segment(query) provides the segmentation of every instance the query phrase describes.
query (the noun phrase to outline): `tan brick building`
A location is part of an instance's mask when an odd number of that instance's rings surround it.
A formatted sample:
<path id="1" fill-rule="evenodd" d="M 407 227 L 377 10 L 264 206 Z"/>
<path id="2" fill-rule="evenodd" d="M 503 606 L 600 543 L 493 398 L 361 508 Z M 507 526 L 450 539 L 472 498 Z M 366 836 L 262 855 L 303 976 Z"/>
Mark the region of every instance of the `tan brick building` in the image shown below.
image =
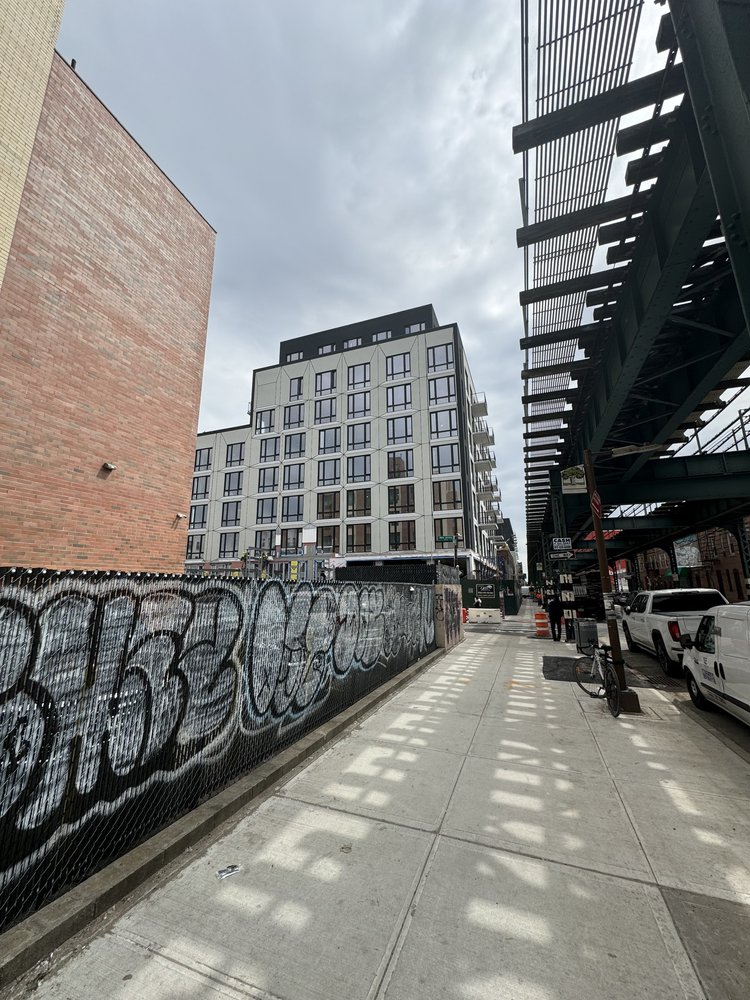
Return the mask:
<path id="1" fill-rule="evenodd" d="M 215 232 L 74 72 L 55 53 L 33 142 L 0 295 L 0 565 L 141 571 L 181 571 L 184 559 L 187 520 L 176 516 L 188 513 L 215 239 Z"/>

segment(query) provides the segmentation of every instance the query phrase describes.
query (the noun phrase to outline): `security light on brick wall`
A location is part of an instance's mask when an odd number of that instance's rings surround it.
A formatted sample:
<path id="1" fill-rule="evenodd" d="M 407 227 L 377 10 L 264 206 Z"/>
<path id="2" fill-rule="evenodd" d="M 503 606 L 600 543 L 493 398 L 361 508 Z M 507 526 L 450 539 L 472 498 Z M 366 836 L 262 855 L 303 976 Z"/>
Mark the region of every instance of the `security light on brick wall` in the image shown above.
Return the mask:
<path id="1" fill-rule="evenodd" d="M 184 519 L 186 518 L 186 514 L 182 513 L 176 513 L 175 518 L 179 520 Z"/>
<path id="2" fill-rule="evenodd" d="M 116 471 L 117 467 L 114 463 L 106 462 L 102 464 L 102 469 L 108 472 Z"/>

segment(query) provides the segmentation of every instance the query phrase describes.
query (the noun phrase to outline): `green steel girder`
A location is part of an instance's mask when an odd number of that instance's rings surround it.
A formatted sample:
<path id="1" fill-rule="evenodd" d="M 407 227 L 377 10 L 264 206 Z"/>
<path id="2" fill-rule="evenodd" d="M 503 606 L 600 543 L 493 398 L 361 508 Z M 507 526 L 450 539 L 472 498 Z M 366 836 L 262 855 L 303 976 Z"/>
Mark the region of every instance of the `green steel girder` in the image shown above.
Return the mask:
<path id="1" fill-rule="evenodd" d="M 519 296 L 520 305 L 524 306 L 545 301 L 552 298 L 562 297 L 584 291 L 595 289 L 606 288 L 624 281 L 628 270 L 627 266 L 587 274 L 522 291 Z"/>
<path id="2" fill-rule="evenodd" d="M 579 347 L 583 348 L 606 339 L 610 332 L 609 324 L 593 323 L 580 325 L 546 333 L 521 338 L 519 342 L 521 349 L 528 349 L 575 340 Z"/>
<path id="3" fill-rule="evenodd" d="M 565 235 L 615 220 L 623 219 L 635 213 L 645 212 L 650 203 L 651 190 L 632 194 L 597 204 L 519 228 L 516 233 L 517 245 L 520 248 L 555 237 Z"/>
<path id="4" fill-rule="evenodd" d="M 627 482 L 597 483 L 605 507 L 641 503 L 692 500 L 733 499 L 743 500 L 750 496 L 750 453 L 746 452 L 703 454 L 649 461 L 639 472 L 637 477 Z"/>

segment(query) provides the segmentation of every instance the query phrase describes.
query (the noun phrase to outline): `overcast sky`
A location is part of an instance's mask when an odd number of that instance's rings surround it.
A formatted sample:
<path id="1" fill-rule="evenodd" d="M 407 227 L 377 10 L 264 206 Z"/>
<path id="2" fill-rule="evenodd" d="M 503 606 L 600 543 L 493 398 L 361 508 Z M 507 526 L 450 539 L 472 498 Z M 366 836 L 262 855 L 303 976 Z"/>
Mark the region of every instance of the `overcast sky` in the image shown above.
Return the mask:
<path id="1" fill-rule="evenodd" d="M 519 219 L 518 178 L 522 164 L 511 152 L 511 127 L 521 119 L 518 2 L 509 0 L 133 0 L 67 0 L 57 47 L 65 59 L 76 58 L 79 74 L 216 229 L 218 233 L 200 423 L 201 431 L 246 422 L 253 368 L 278 363 L 278 341 L 431 302 L 441 323 L 458 322 L 477 388 L 487 394 L 504 509 L 525 551 L 520 368 L 522 257 L 514 242 Z"/>

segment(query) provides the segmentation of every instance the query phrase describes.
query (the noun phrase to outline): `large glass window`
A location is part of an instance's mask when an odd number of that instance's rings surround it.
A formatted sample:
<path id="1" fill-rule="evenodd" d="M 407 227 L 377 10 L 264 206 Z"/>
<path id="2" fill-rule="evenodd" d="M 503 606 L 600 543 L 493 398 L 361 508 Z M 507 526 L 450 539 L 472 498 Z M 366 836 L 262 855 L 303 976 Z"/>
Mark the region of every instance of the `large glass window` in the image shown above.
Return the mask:
<path id="1" fill-rule="evenodd" d="M 336 397 L 325 399 L 315 401 L 315 414 L 314 419 L 316 424 L 328 423 L 336 420 Z"/>
<path id="2" fill-rule="evenodd" d="M 256 412 L 255 430 L 256 434 L 263 434 L 270 433 L 274 430 L 275 409 L 264 409 Z"/>
<path id="3" fill-rule="evenodd" d="M 387 455 L 387 476 L 389 479 L 410 477 L 414 475 L 413 451 L 409 449 L 404 450 L 390 451 Z"/>
<path id="4" fill-rule="evenodd" d="M 303 351 L 298 351 L 286 354 L 286 363 L 292 363 L 303 359 Z"/>
<path id="5" fill-rule="evenodd" d="M 202 504 L 200 505 L 195 505 L 190 508 L 189 525 L 189 529 L 205 529 L 207 525 L 207 518 L 208 504 Z"/>
<path id="6" fill-rule="evenodd" d="M 386 393 L 387 411 L 394 412 L 402 410 L 411 409 L 412 405 L 412 400 L 411 383 L 387 387 Z"/>
<path id="7" fill-rule="evenodd" d="M 347 397 L 348 401 L 347 415 L 350 420 L 364 417 L 370 415 L 370 391 L 351 394 Z"/>
<path id="8" fill-rule="evenodd" d="M 347 517 L 362 517 L 371 516 L 371 488 L 364 489 L 355 489 L 347 492 Z"/>
<path id="9" fill-rule="evenodd" d="M 189 535 L 187 538 L 186 560 L 202 559 L 204 554 L 205 535 Z"/>
<path id="10" fill-rule="evenodd" d="M 408 335 L 420 332 L 425 331 L 426 327 L 426 322 L 418 322 L 405 326 L 404 332 Z"/>
<path id="11" fill-rule="evenodd" d="M 427 354 L 428 366 L 428 372 L 435 372 L 454 368 L 454 360 L 453 343 L 448 344 L 436 346 L 428 348 Z"/>
<path id="12" fill-rule="evenodd" d="M 261 463 L 278 461 L 280 456 L 279 443 L 280 439 L 277 437 L 262 440 L 260 444 L 260 461 Z"/>
<path id="13" fill-rule="evenodd" d="M 392 335 L 392 331 L 388 330 L 386 331 L 382 331 L 372 335 L 372 342 L 375 343 L 384 342 L 390 339 Z"/>
<path id="14" fill-rule="evenodd" d="M 225 532 L 219 534 L 219 559 L 234 559 L 238 558 L 239 542 L 239 532 Z"/>
<path id="15" fill-rule="evenodd" d="M 239 495 L 242 493 L 243 481 L 243 471 L 236 471 L 230 472 L 224 474 L 224 483 L 223 496 L 229 496 Z"/>
<path id="16" fill-rule="evenodd" d="M 348 367 L 348 387 L 349 391 L 365 388 L 370 385 L 370 363 L 363 363 Z"/>
<path id="17" fill-rule="evenodd" d="M 290 459 L 304 456 L 305 452 L 305 433 L 298 433 L 290 434 L 285 437 L 285 459 Z"/>
<path id="18" fill-rule="evenodd" d="M 278 488 L 278 466 L 272 466 L 274 467 L 260 468 L 258 478 L 258 492 L 276 492 Z"/>
<path id="19" fill-rule="evenodd" d="M 318 462 L 318 486 L 340 485 L 340 459 L 327 459 Z"/>
<path id="20" fill-rule="evenodd" d="M 304 503 L 304 495 L 295 495 L 293 496 L 284 496 L 282 499 L 282 522 L 298 521 L 303 519 Z"/>
<path id="21" fill-rule="evenodd" d="M 317 527 L 316 545 L 318 549 L 328 553 L 335 553 L 339 551 L 340 530 L 338 525 L 326 525 Z"/>
<path id="22" fill-rule="evenodd" d="M 455 376 L 450 375 L 428 380 L 429 390 L 429 406 L 438 405 L 455 402 L 456 398 Z"/>
<path id="23" fill-rule="evenodd" d="M 303 376 L 290 377 L 289 398 L 290 401 L 298 400 L 303 398 Z"/>
<path id="24" fill-rule="evenodd" d="M 416 522 L 412 521 L 399 521 L 397 522 L 389 522 L 389 551 L 416 550 Z"/>
<path id="25" fill-rule="evenodd" d="M 340 491 L 331 491 L 317 494 L 317 519 L 321 520 L 326 519 L 340 519 Z"/>
<path id="26" fill-rule="evenodd" d="M 436 439 L 452 437 L 456 437 L 458 433 L 457 411 L 453 409 L 430 411 L 430 435 L 432 439 Z"/>
<path id="27" fill-rule="evenodd" d="M 341 451 L 341 427 L 327 428 L 319 430 L 319 454 L 334 454 Z"/>
<path id="28" fill-rule="evenodd" d="M 352 483 L 369 481 L 371 478 L 371 456 L 367 454 L 347 458 L 347 482 Z"/>
<path id="29" fill-rule="evenodd" d="M 302 528 L 285 528 L 281 530 L 281 555 L 294 555 L 301 552 L 302 544 Z"/>
<path id="30" fill-rule="evenodd" d="M 412 425 L 412 416 L 404 416 L 406 417 L 389 418 L 387 421 L 387 444 L 398 444 L 409 443 L 413 440 Z"/>
<path id="31" fill-rule="evenodd" d="M 402 485 L 388 487 L 388 514 L 403 514 L 415 512 L 415 488 L 413 484 L 406 484 Z"/>
<path id="32" fill-rule="evenodd" d="M 240 525 L 241 506 L 241 501 L 232 501 L 222 503 L 221 521 L 221 527 L 229 527 Z"/>
<path id="33" fill-rule="evenodd" d="M 260 530 L 255 532 L 255 547 L 256 553 L 258 556 L 261 552 L 270 553 L 274 546 L 274 530 Z"/>
<path id="34" fill-rule="evenodd" d="M 350 451 L 370 449 L 371 445 L 371 425 L 367 423 L 349 425 L 347 429 L 347 449 Z"/>
<path id="35" fill-rule="evenodd" d="M 434 520 L 434 532 L 435 546 L 437 549 L 452 548 L 454 544 L 454 540 L 458 537 L 460 545 L 463 538 L 463 518 L 439 518 Z M 439 541 L 440 537 L 444 538 L 451 537 L 451 542 Z"/>
<path id="36" fill-rule="evenodd" d="M 211 469 L 212 453 L 212 448 L 200 448 L 195 451 L 194 471 L 201 471 Z"/>
<path id="37" fill-rule="evenodd" d="M 362 337 L 357 337 L 345 341 L 343 345 L 343 349 L 350 349 L 358 347 L 362 345 Z"/>
<path id="38" fill-rule="evenodd" d="M 195 500 L 207 498 L 209 494 L 209 488 L 210 476 L 197 476 L 193 478 L 191 499 Z"/>
<path id="39" fill-rule="evenodd" d="M 371 552 L 371 523 L 362 523 L 364 524 L 348 525 L 346 530 L 347 536 L 347 552 Z"/>
<path id="40" fill-rule="evenodd" d="M 327 394 L 335 391 L 336 387 L 336 370 L 318 372 L 315 376 L 315 394 L 320 395 Z"/>
<path id="41" fill-rule="evenodd" d="M 276 497 L 272 498 L 265 498 L 257 500 L 256 523 L 263 524 L 276 522 Z"/>
<path id="42" fill-rule="evenodd" d="M 304 463 L 290 465 L 284 466 L 283 485 L 284 490 L 296 490 L 304 488 Z"/>
<path id="43" fill-rule="evenodd" d="M 458 478 L 451 480 L 444 480 L 433 482 L 433 508 L 436 510 L 449 510 L 460 509 L 462 506 L 462 497 L 461 482 Z"/>
<path id="44" fill-rule="evenodd" d="M 386 358 L 386 376 L 387 380 L 392 380 L 404 378 L 410 376 L 411 371 L 410 358 L 410 352 L 393 355 Z"/>
<path id="45" fill-rule="evenodd" d="M 297 403 L 288 405 L 284 407 L 284 429 L 290 429 L 300 427 L 304 425 L 304 403 Z"/>
<path id="46" fill-rule="evenodd" d="M 432 446 L 431 450 L 432 468 L 433 475 L 460 472 L 459 457 L 459 448 L 458 444 L 449 444 L 447 445 Z"/>
<path id="47" fill-rule="evenodd" d="M 335 350 L 335 345 L 331 344 L 327 344 L 329 345 L 324 345 L 318 348 L 318 356 L 324 356 L 333 353 Z"/>
<path id="48" fill-rule="evenodd" d="M 243 464 L 245 447 L 244 442 L 237 442 L 239 443 L 228 444 L 226 450 L 226 466 L 229 467 Z"/>

